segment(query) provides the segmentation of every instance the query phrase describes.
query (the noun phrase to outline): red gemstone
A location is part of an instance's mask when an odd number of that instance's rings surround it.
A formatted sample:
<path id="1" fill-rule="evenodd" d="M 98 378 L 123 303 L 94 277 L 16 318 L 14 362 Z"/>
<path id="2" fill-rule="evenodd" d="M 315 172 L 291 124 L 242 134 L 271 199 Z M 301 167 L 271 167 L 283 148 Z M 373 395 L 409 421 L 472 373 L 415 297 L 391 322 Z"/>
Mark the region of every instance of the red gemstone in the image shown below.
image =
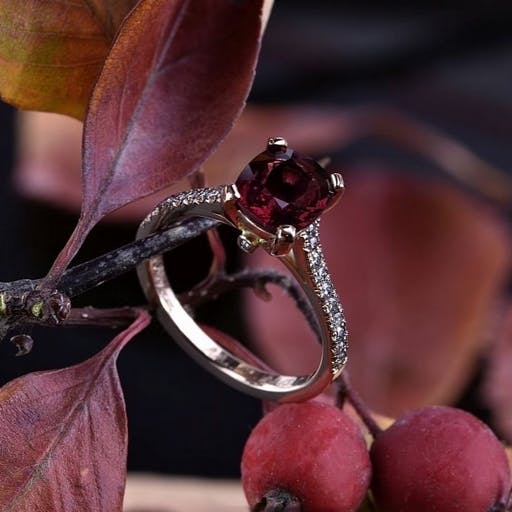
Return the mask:
<path id="1" fill-rule="evenodd" d="M 241 211 L 257 225 L 274 234 L 280 225 L 292 225 L 299 230 L 311 224 L 322 212 L 328 204 L 330 196 L 328 182 L 329 173 L 314 160 L 300 155 L 290 149 L 284 151 L 280 149 L 269 149 L 254 158 L 245 168 L 236 181 L 236 185 L 241 196 L 237 203 Z"/>

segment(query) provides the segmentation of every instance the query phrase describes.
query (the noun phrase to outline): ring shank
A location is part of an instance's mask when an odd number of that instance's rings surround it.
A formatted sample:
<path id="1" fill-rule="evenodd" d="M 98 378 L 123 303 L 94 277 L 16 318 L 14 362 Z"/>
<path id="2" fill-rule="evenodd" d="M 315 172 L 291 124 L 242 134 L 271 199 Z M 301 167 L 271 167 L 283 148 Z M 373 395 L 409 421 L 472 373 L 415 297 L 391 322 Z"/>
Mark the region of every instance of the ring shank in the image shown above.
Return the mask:
<path id="1" fill-rule="evenodd" d="M 292 272 L 305 293 L 317 315 L 322 345 L 322 354 L 320 362 L 315 372 L 309 375 L 294 376 L 271 373 L 247 363 L 223 347 L 208 335 L 194 320 L 180 303 L 169 282 L 161 256 L 151 257 L 137 268 L 138 276 L 148 300 L 156 306 L 158 319 L 174 340 L 193 358 L 206 369 L 228 384 L 244 392 L 261 399 L 286 402 L 307 400 L 323 391 L 341 371 L 341 368 L 333 368 L 333 350 L 329 327 L 323 319 L 324 313 L 308 273 L 304 270 L 302 241 L 298 239 L 296 245 L 287 257 L 279 258 Z M 170 198 L 161 203 L 141 225 L 136 238 L 141 238 L 161 228 L 178 222 L 187 217 L 211 217 L 237 228 L 223 213 L 221 195 L 219 201 L 205 202 L 196 205 Z"/>

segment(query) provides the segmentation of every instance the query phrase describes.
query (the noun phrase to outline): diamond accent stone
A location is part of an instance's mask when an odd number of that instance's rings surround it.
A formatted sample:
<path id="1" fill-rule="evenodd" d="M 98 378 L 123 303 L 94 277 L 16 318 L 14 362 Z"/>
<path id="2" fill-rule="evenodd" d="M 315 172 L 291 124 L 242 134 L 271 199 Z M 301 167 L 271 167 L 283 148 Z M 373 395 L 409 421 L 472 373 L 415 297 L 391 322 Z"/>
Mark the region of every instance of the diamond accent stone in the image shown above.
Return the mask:
<path id="1" fill-rule="evenodd" d="M 237 240 L 237 243 L 240 249 L 247 253 L 252 253 L 255 248 L 255 247 L 251 242 L 250 240 L 240 235 Z"/>
<path id="2" fill-rule="evenodd" d="M 331 279 L 324 259 L 319 236 L 319 219 L 299 233 L 303 240 L 303 244 L 306 255 L 306 259 L 312 282 L 320 302 L 324 317 L 329 329 L 329 333 L 332 341 L 332 370 L 336 375 L 345 365 L 347 360 L 348 342 L 348 332 L 342 307 Z"/>
<path id="3" fill-rule="evenodd" d="M 217 187 L 194 189 L 182 192 L 168 198 L 165 203 L 166 207 L 174 211 L 184 209 L 189 206 L 199 205 L 203 203 L 213 204 L 222 202 L 224 186 Z"/>

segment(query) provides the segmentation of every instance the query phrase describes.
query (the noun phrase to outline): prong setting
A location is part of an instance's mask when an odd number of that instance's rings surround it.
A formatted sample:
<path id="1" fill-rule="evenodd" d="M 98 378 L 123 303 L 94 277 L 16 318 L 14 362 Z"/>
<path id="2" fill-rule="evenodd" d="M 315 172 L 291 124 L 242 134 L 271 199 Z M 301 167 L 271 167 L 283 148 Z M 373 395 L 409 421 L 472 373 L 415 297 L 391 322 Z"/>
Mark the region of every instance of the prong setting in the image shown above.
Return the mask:
<path id="1" fill-rule="evenodd" d="M 273 151 L 287 151 L 288 147 L 288 144 L 286 140 L 282 137 L 270 137 L 267 142 L 267 149 Z"/>
<path id="2" fill-rule="evenodd" d="M 240 194 L 236 185 L 231 183 L 230 185 L 226 185 L 223 189 L 222 199 L 224 214 L 236 225 L 238 213 L 237 202 L 240 197 Z"/>
<path id="3" fill-rule="evenodd" d="M 223 202 L 226 203 L 232 201 L 238 200 L 240 198 L 240 194 L 236 185 L 234 184 L 230 184 L 225 187 L 224 192 Z"/>
<path id="4" fill-rule="evenodd" d="M 329 190 L 331 194 L 338 194 L 343 192 L 345 188 L 343 178 L 341 174 L 336 172 L 329 175 L 328 182 Z"/>
<path id="5" fill-rule="evenodd" d="M 271 247 L 271 255 L 276 256 L 283 256 L 287 254 L 291 249 L 296 237 L 296 228 L 291 225 L 282 225 L 277 228 L 275 238 Z"/>

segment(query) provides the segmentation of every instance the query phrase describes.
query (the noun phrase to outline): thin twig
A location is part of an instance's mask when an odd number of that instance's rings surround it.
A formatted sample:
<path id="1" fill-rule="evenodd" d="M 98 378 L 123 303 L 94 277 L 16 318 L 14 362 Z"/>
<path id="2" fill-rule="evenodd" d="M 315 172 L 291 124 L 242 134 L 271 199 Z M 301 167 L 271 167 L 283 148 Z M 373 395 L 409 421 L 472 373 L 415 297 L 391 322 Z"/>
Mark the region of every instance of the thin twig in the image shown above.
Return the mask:
<path id="1" fill-rule="evenodd" d="M 17 325 L 27 324 L 52 325 L 74 325 L 93 324 L 125 326 L 123 308 L 119 308 L 101 313 L 99 309 L 91 316 L 92 310 L 78 310 L 69 308 L 69 299 L 133 269 L 147 258 L 173 249 L 218 225 L 218 221 L 202 218 L 187 220 L 181 224 L 140 239 L 92 260 L 67 270 L 58 283 L 58 291 L 50 291 L 36 290 L 40 280 L 22 280 L 9 283 L 0 283 L 0 334 L 5 335 L 9 329 Z M 272 284 L 279 286 L 291 297 L 310 325 L 314 333 L 319 337 L 320 333 L 316 316 L 297 283 L 289 276 L 270 269 L 246 270 L 229 275 L 221 273 L 182 296 L 183 302 L 193 307 L 210 300 L 230 290 L 244 288 L 253 288 L 260 297 L 271 298 L 265 285 Z M 40 308 L 44 313 L 35 314 Z"/>
<path id="2" fill-rule="evenodd" d="M 156 232 L 144 238 L 132 242 L 89 261 L 68 269 L 60 279 L 57 285 L 58 290 L 69 297 L 74 297 L 132 270 L 146 259 L 152 256 L 172 250 L 219 224 L 219 222 L 211 219 L 203 218 L 196 218 L 183 221 L 180 225 Z M 35 290 L 41 279 L 23 279 L 10 282 L 0 282 L 0 293 L 18 297 L 27 292 Z"/>
<path id="3" fill-rule="evenodd" d="M 198 286 L 180 296 L 181 302 L 195 308 L 201 304 L 215 299 L 221 295 L 231 290 L 243 288 L 252 288 L 257 290 L 262 288 L 270 298 L 270 294 L 266 289 L 266 285 L 273 284 L 283 289 L 294 301 L 296 306 L 304 316 L 316 336 L 320 339 L 320 328 L 314 312 L 309 302 L 305 297 L 300 287 L 294 279 L 287 275 L 272 269 L 247 269 L 231 274 L 219 274 L 212 279 L 202 283 Z"/>
<path id="4" fill-rule="evenodd" d="M 74 297 L 107 281 L 117 277 L 131 270 L 148 258 L 155 255 L 170 251 L 202 234 L 213 227 L 219 225 L 218 221 L 205 218 L 194 218 L 183 222 L 179 225 L 154 233 L 145 238 L 133 242 L 99 257 L 67 270 L 57 284 L 58 289 L 70 297 Z"/>
<path id="5" fill-rule="evenodd" d="M 349 401 L 368 429 L 371 435 L 375 438 L 382 433 L 382 429 L 374 419 L 369 409 L 364 401 L 351 385 L 347 372 L 345 371 L 338 381 L 339 385 L 338 398 L 338 403 L 342 404 L 345 398 Z"/>
<path id="6" fill-rule="evenodd" d="M 203 218 L 195 218 L 183 222 L 179 225 L 154 233 L 147 237 L 133 242 L 99 257 L 67 270 L 57 284 L 58 290 L 38 290 L 39 279 L 27 279 L 4 283 L 0 283 L 0 339 L 4 337 L 10 329 L 18 325 L 35 324 L 52 326 L 62 324 L 67 317 L 71 308 L 69 299 L 133 269 L 149 257 L 171 250 L 203 233 L 219 223 L 215 220 Z"/>

